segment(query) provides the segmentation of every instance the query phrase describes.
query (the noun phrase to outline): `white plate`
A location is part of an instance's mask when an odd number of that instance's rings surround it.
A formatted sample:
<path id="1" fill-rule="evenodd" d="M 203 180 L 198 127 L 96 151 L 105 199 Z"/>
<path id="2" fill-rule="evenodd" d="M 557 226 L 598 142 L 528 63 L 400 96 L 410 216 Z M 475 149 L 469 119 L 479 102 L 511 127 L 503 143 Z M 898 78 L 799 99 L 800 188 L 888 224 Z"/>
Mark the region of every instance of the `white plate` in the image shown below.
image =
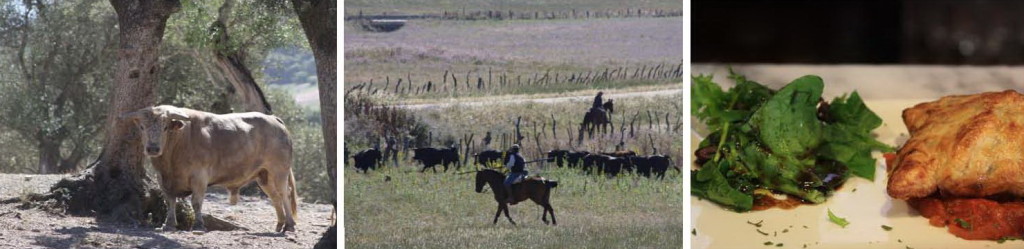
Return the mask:
<path id="1" fill-rule="evenodd" d="M 874 154 L 878 162 L 874 182 L 859 178 L 853 178 L 825 203 L 817 205 L 805 205 L 789 210 L 775 208 L 767 210 L 738 213 L 726 210 L 709 201 L 692 197 L 691 215 L 696 235 L 692 235 L 692 248 L 781 248 L 774 245 L 766 247 L 765 242 L 781 243 L 786 248 L 827 248 L 1020 248 L 1024 247 L 1024 241 L 1008 241 L 1001 244 L 993 241 L 972 241 L 961 239 L 948 232 L 946 227 L 934 227 L 903 201 L 893 199 L 887 195 L 885 163 L 879 152 Z M 866 100 L 866 105 L 883 119 L 883 126 L 874 131 L 880 141 L 892 145 L 902 144 L 906 139 L 906 129 L 901 116 L 902 110 L 918 103 L 934 100 Z M 850 224 L 844 228 L 830 222 L 827 215 L 828 208 L 838 216 L 846 219 Z M 692 145 L 694 151 L 701 139 L 694 134 Z M 763 222 L 759 228 L 746 222 Z M 892 231 L 885 231 L 881 225 L 892 226 Z M 762 235 L 757 229 L 770 235 Z"/>

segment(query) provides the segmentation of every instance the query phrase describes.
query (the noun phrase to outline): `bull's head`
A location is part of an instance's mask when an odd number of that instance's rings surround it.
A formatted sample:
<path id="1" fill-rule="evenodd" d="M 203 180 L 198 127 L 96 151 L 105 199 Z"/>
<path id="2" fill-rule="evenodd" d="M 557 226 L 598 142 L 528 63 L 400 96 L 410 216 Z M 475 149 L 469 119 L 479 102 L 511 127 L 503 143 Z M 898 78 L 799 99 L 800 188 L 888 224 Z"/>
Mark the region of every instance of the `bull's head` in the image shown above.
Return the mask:
<path id="1" fill-rule="evenodd" d="M 142 142 L 146 155 L 150 157 L 161 157 L 169 137 L 184 128 L 190 120 L 188 114 L 181 109 L 173 106 L 161 105 L 162 106 L 148 107 L 133 112 L 125 113 L 119 116 L 119 121 L 129 121 L 136 125 L 141 131 Z"/>

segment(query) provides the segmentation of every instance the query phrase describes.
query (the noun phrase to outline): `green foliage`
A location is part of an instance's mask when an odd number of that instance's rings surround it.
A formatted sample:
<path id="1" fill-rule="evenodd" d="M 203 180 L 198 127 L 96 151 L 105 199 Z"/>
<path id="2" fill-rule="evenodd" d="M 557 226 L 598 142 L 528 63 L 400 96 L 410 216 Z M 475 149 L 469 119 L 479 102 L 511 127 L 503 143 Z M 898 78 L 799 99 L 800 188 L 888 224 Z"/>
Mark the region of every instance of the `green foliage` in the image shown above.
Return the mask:
<path id="1" fill-rule="evenodd" d="M 8 66 L 0 68 L 0 113 L 4 118 L 0 120 L 0 129 L 7 129 L 20 135 L 19 139 L 7 135 L 0 143 L 5 145 L 22 144 L 33 147 L 48 148 L 47 144 L 56 145 L 65 158 L 73 158 L 69 164 L 76 164 L 83 159 L 74 157 L 95 152 L 95 140 L 103 122 L 100 122 L 106 110 L 107 82 L 109 82 L 114 61 L 116 40 L 116 20 L 108 3 L 96 0 L 71 2 L 58 1 L 54 2 L 42 1 L 32 2 L 27 5 L 12 3 L 0 5 L 0 18 L 7 21 L 0 24 L 0 63 Z M 59 158 L 47 157 L 51 160 L 61 160 L 62 155 L 53 155 Z M 21 158 L 26 156 L 11 156 Z"/>
<path id="2" fill-rule="evenodd" d="M 0 146 L 0 173 L 32 173 L 37 172 L 36 163 L 38 159 L 38 152 L 36 148 L 32 146 Z M 31 141 L 26 140 L 25 138 L 12 131 L 0 128 L 0 144 L 5 145 L 10 145 L 31 144 Z"/>
<path id="3" fill-rule="evenodd" d="M 870 132 L 881 125 L 881 119 L 865 106 L 856 91 L 848 98 L 844 96 L 833 100 L 831 110 L 819 103 L 824 86 L 822 79 L 816 76 L 802 76 L 776 92 L 730 71 L 736 86 L 725 92 L 708 76 L 693 76 L 693 115 L 706 124 L 711 133 L 700 143 L 700 148 L 715 148 L 715 155 L 693 174 L 692 193 L 738 211 L 747 211 L 752 209 L 754 190 L 764 189 L 785 193 L 813 203 L 821 203 L 852 174 L 873 181 L 875 163 L 870 153 L 876 150 L 887 151 L 893 148 L 876 141 Z"/>
<path id="4" fill-rule="evenodd" d="M 315 61 L 310 50 L 302 47 L 285 47 L 272 50 L 268 53 L 264 64 L 265 68 L 263 71 L 267 84 L 272 85 L 303 84 L 317 84 Z"/>
<path id="5" fill-rule="evenodd" d="M 167 40 L 177 46 L 181 46 L 201 50 L 214 49 L 228 52 L 243 49 L 249 56 L 244 63 L 248 65 L 261 65 L 265 57 L 272 49 L 290 46 L 307 46 L 301 28 L 295 15 L 289 4 L 284 1 L 246 0 L 228 0 L 233 2 L 231 13 L 227 16 L 229 43 L 216 47 L 214 42 L 223 30 L 210 26 L 218 19 L 220 9 L 226 1 L 204 1 L 188 0 L 182 1 L 183 9 L 168 20 L 168 29 L 166 37 L 173 38 Z"/>

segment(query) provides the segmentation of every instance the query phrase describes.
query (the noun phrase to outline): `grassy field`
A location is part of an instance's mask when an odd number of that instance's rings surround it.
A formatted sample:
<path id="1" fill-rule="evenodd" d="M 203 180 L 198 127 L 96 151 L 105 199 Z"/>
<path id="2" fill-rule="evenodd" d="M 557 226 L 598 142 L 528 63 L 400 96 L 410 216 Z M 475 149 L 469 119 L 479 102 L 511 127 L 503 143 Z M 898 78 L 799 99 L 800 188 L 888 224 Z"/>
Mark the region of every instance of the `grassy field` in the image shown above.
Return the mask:
<path id="1" fill-rule="evenodd" d="M 600 0 L 557 0 L 523 1 L 479 0 L 455 1 L 409 0 L 355 0 L 353 1 L 344 1 L 347 15 L 361 12 L 378 14 L 383 12 L 412 14 L 433 13 L 439 13 L 446 10 L 453 11 L 465 9 L 469 11 L 479 10 L 548 11 L 564 11 L 574 9 L 581 10 L 596 10 L 636 8 L 667 9 L 682 9 L 682 1 L 676 0 L 654 0 L 632 1 Z"/>
<path id="2" fill-rule="evenodd" d="M 530 202 L 523 202 L 510 207 L 510 215 L 519 225 L 514 227 L 502 216 L 497 225 L 491 224 L 497 207 L 489 187 L 482 194 L 474 191 L 474 174 L 435 173 L 418 173 L 418 168 L 409 165 L 398 168 L 393 167 L 361 174 L 346 166 L 344 173 L 345 207 L 345 242 L 347 248 L 679 248 L 683 242 L 683 204 L 682 175 L 671 169 L 663 181 L 626 175 L 611 179 L 581 174 L 577 170 L 564 168 L 530 169 L 531 172 L 559 182 L 552 194 L 551 199 L 558 223 L 557 227 L 546 225 L 540 220 L 542 208 Z"/>

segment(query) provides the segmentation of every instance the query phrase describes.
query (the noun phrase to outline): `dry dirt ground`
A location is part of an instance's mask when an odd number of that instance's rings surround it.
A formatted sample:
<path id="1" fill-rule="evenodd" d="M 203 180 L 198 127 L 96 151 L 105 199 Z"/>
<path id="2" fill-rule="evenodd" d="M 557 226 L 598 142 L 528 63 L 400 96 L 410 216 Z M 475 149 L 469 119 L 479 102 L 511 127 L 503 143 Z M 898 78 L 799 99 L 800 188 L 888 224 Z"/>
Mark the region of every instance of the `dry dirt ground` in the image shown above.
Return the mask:
<path id="1" fill-rule="evenodd" d="M 272 232 L 276 220 L 274 211 L 266 198 L 244 196 L 236 206 L 227 205 L 227 195 L 222 192 L 218 193 L 208 193 L 204 205 L 204 212 L 245 227 L 250 231 L 213 231 L 202 234 L 195 234 L 186 231 L 168 232 L 157 231 L 151 227 L 99 221 L 92 217 L 82 217 L 58 214 L 34 208 L 22 209 L 20 203 L 0 204 L 0 248 L 312 248 L 329 225 L 332 206 L 328 204 L 299 203 L 297 232 L 284 235 Z M 46 175 L 0 174 L 0 199 L 16 198 L 27 192 L 43 193 L 65 175 Z"/>

